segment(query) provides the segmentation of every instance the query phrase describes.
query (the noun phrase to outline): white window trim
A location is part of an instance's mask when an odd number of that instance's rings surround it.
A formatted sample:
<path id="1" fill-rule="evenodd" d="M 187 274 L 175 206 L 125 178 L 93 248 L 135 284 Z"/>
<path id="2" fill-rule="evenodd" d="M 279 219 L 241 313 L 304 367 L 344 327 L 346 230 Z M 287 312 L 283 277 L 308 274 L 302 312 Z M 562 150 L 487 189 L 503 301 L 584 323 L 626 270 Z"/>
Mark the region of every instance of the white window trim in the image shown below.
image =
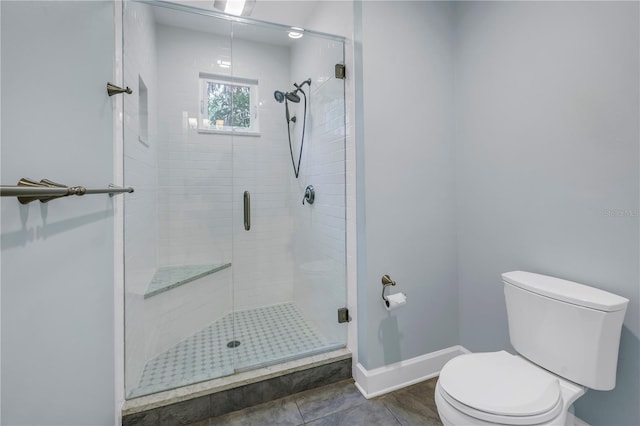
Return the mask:
<path id="1" fill-rule="evenodd" d="M 206 73 L 199 73 L 199 106 L 198 133 L 211 134 L 237 135 L 240 136 L 260 136 L 259 113 L 258 80 Z M 251 126 L 247 129 L 236 127 L 217 128 L 207 123 L 208 121 L 205 105 L 207 93 L 207 87 L 209 82 L 224 84 L 249 87 L 250 89 Z"/>

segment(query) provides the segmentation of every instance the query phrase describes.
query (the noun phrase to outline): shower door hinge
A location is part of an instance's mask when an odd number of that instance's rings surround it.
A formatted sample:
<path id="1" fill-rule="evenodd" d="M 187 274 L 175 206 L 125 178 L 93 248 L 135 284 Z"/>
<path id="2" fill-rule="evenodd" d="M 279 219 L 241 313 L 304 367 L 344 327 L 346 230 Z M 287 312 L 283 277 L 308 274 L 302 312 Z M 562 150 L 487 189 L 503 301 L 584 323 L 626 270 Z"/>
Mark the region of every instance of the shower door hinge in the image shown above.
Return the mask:
<path id="1" fill-rule="evenodd" d="M 336 64 L 335 67 L 335 78 L 340 79 L 345 79 L 346 77 L 346 68 L 344 64 Z"/>
<path id="2" fill-rule="evenodd" d="M 343 308 L 338 309 L 338 322 L 341 323 L 348 322 L 352 319 L 349 316 L 349 312 L 347 308 L 345 307 Z"/>

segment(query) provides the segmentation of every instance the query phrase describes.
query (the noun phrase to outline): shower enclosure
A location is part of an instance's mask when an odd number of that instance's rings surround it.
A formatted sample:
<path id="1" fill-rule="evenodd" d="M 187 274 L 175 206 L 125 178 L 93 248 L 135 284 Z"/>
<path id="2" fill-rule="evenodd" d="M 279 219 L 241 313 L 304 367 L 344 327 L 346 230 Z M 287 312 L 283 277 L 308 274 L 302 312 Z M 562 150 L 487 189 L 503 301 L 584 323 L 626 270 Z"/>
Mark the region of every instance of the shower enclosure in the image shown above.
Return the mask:
<path id="1" fill-rule="evenodd" d="M 123 3 L 123 77 L 134 94 L 124 95 L 124 181 L 137 189 L 125 202 L 125 361 L 127 399 L 343 347 L 346 343 L 346 325 L 338 323 L 337 311 L 346 305 L 345 240 L 345 124 L 344 82 L 336 72 L 336 65 L 344 64 L 344 40 L 338 37 L 235 17 L 170 3 L 133 1 Z M 305 86 L 306 117 L 303 102 L 278 102 L 273 93 L 294 93 L 298 83 L 310 80 Z M 297 178 L 291 165 L 293 157 L 300 164 Z M 303 200 L 311 184 L 315 198 Z"/>

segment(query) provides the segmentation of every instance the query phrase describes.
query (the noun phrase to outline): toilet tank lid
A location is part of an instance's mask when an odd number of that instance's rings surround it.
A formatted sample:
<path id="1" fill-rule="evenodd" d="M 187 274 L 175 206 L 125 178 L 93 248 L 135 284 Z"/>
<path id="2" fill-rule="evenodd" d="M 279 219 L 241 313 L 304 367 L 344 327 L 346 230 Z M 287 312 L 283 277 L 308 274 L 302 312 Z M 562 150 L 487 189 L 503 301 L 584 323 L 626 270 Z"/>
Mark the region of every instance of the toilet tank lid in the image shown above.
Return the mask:
<path id="1" fill-rule="evenodd" d="M 544 275 L 521 271 L 506 272 L 502 274 L 503 281 L 528 291 L 561 301 L 584 307 L 607 312 L 612 312 L 626 309 L 629 300 L 625 298 L 606 291 L 570 281 Z"/>

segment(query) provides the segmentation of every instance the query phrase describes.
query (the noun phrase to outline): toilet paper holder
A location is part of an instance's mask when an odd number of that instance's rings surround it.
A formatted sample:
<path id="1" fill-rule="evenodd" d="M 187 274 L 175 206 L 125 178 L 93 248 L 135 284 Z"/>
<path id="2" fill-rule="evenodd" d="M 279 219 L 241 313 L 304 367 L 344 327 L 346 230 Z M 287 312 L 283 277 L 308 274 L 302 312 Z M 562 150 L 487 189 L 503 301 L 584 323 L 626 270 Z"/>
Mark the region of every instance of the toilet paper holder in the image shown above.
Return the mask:
<path id="1" fill-rule="evenodd" d="M 382 292 L 382 298 L 385 303 L 388 308 L 389 306 L 389 302 L 385 294 L 386 288 L 389 286 L 395 286 L 396 282 L 393 280 L 391 278 L 388 274 L 386 274 L 382 276 L 382 287 L 383 285 Z"/>

